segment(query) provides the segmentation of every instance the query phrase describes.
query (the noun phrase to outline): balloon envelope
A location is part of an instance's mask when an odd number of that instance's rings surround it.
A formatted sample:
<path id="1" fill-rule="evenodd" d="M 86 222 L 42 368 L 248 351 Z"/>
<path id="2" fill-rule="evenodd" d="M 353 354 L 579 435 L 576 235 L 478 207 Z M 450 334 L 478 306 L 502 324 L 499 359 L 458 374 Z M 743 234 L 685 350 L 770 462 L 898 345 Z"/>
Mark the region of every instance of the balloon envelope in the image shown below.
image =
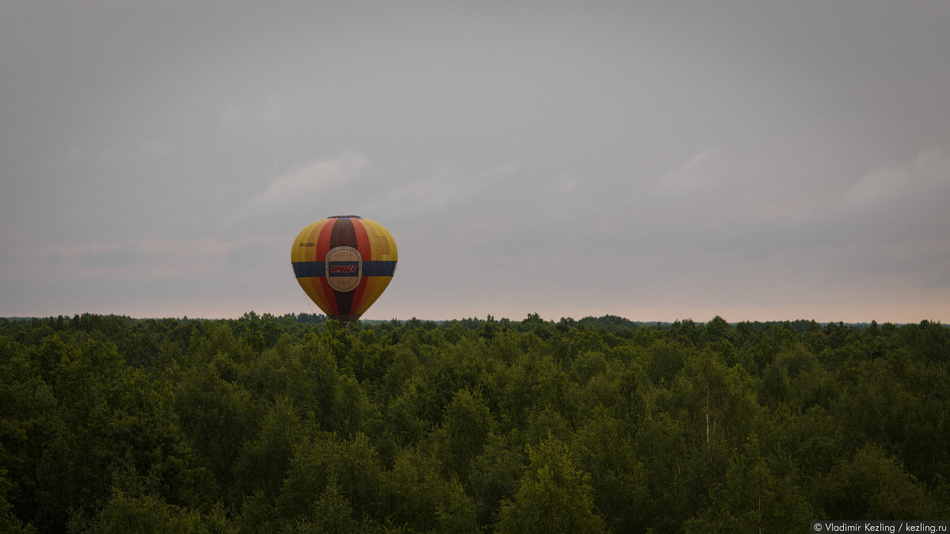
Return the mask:
<path id="1" fill-rule="evenodd" d="M 300 232 L 294 242 L 291 254 L 292 265 L 298 282 L 314 303 L 329 317 L 345 323 L 357 320 L 378 298 L 389 284 L 395 272 L 398 255 L 396 244 L 391 234 L 380 223 L 353 215 L 329 217 L 310 224 Z"/>

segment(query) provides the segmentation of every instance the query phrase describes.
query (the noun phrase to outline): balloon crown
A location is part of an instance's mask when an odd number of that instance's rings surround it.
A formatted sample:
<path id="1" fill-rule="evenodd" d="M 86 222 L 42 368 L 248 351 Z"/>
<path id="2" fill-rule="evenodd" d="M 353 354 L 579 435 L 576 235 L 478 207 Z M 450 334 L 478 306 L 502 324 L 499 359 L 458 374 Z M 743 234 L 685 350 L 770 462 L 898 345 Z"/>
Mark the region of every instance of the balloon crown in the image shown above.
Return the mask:
<path id="1" fill-rule="evenodd" d="M 361 219 L 361 217 L 357 215 L 338 215 L 334 216 L 326 217 L 329 219 L 340 218 L 344 218 Z"/>

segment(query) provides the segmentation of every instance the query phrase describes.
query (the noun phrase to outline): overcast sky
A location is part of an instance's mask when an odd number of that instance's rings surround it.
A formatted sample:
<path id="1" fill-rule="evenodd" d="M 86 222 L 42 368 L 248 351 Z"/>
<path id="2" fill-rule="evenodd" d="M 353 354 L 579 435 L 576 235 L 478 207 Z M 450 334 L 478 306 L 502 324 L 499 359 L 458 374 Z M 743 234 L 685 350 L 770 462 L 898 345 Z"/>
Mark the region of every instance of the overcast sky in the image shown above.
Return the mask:
<path id="1" fill-rule="evenodd" d="M 395 237 L 400 255 L 396 277 L 364 319 L 523 318 L 531 312 L 552 320 L 612 314 L 635 320 L 787 320 L 910 322 L 950 319 L 950 1 L 477 2 L 267 2 L 94 0 L 61 2 L 0 0 L 0 316 L 55 316 L 88 312 L 139 317 L 238 317 L 245 313 L 320 313 L 293 279 L 290 245 L 303 226 L 329 215 L 356 214 L 383 223 Z"/>

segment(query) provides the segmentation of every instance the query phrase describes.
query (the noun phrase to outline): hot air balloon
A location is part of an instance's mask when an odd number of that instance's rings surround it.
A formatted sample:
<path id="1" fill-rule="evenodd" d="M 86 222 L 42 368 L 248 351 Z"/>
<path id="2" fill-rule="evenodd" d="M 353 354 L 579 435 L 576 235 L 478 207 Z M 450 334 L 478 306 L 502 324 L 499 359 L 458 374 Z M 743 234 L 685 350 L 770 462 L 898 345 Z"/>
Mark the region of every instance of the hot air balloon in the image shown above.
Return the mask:
<path id="1" fill-rule="evenodd" d="M 398 256 L 396 244 L 391 234 L 380 223 L 353 215 L 329 217 L 310 224 L 297 235 L 291 253 L 291 261 L 297 281 L 310 298 L 329 318 L 336 319 L 343 326 L 358 319 L 378 298 L 390 283 L 395 272 Z"/>

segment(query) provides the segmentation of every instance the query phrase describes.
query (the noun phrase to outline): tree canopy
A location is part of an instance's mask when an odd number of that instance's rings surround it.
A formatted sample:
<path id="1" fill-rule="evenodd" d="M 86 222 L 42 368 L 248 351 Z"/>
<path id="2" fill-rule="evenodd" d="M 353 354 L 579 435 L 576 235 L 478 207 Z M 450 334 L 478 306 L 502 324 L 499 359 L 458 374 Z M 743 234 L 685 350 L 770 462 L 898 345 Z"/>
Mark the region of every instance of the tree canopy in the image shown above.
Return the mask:
<path id="1" fill-rule="evenodd" d="M 936 323 L 850 325 L 809 321 L 730 324 L 718 316 L 709 322 L 637 323 L 611 316 L 552 322 L 533 314 L 522 320 L 391 321 L 354 323 L 343 329 L 320 315 L 259 316 L 251 312 L 236 320 L 148 319 L 93 315 L 39 319 L 0 319 L 0 530 L 7 532 L 308 532 L 799 532 L 815 519 L 950 519 L 950 329 Z"/>

